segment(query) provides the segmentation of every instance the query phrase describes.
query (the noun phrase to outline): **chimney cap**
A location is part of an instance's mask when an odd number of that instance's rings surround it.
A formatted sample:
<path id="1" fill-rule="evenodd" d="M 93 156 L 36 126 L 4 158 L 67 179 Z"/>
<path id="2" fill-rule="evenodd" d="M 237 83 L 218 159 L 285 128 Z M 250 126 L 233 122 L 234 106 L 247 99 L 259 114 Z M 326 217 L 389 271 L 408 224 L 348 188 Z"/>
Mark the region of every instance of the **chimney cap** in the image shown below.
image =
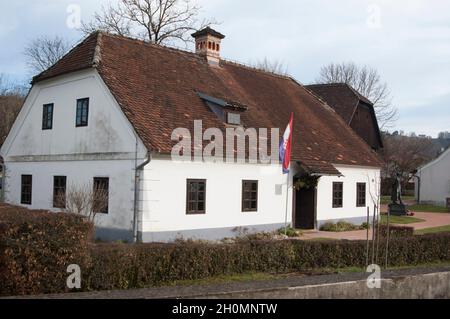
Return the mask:
<path id="1" fill-rule="evenodd" d="M 218 38 L 220 39 L 224 39 L 225 37 L 226 36 L 222 34 L 209 27 L 207 27 L 203 29 L 196 32 L 191 35 L 192 37 L 197 38 L 201 36 L 208 35 L 208 34 Z"/>

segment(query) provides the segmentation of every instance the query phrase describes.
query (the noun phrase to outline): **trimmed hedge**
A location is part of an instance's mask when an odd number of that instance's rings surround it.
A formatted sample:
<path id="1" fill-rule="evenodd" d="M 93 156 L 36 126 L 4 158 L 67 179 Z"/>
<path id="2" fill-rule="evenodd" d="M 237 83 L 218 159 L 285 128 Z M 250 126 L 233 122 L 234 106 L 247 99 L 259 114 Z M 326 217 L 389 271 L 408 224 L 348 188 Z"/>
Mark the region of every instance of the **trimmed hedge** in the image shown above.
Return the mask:
<path id="1" fill-rule="evenodd" d="M 52 213 L 41 211 L 33 211 L 0 203 L 0 295 L 17 295 L 43 293 L 63 292 L 66 290 L 67 266 L 71 264 L 78 264 L 81 268 L 89 266 L 89 258 L 88 249 L 93 233 L 92 225 L 84 221 L 81 217 L 70 214 Z"/>
<path id="2" fill-rule="evenodd" d="M 366 258 L 366 241 L 307 241 L 291 239 L 287 240 L 256 240 L 249 238 L 228 244 L 216 244 L 201 242 L 179 242 L 171 244 L 91 244 L 92 226 L 76 215 L 36 212 L 15 208 L 4 209 L 4 205 L 0 205 L 0 295 L 13 295 L 66 292 L 67 270 L 68 264 L 79 264 L 82 272 L 82 291 L 138 288 L 169 284 L 175 281 L 201 279 L 216 276 L 258 272 L 281 273 L 296 271 L 306 271 L 317 268 L 365 267 Z M 393 237 L 389 244 L 389 266 L 413 265 L 450 260 L 450 233 L 443 233 L 401 238 Z M 386 238 L 379 238 L 379 257 L 384 261 Z"/>
<path id="3" fill-rule="evenodd" d="M 184 243 L 170 244 L 146 244 L 132 245 L 116 244 L 96 245 L 91 247 L 92 264 L 84 278 L 84 288 L 94 290 L 139 288 L 167 284 L 176 281 L 201 279 L 215 276 L 257 272 L 283 273 L 293 271 L 303 271 L 320 268 L 365 267 L 366 241 L 328 241 L 320 242 L 296 240 L 283 240 L 281 241 L 257 241 L 239 242 L 232 244 Z M 389 244 L 389 266 L 413 265 L 450 260 L 450 233 L 445 233 L 404 238 L 393 238 Z M 385 241 L 380 240 L 379 257 L 384 261 Z"/>
<path id="4" fill-rule="evenodd" d="M 414 235 L 414 229 L 413 227 L 405 226 L 389 225 L 389 235 L 391 238 L 398 237 L 410 237 Z M 380 224 L 382 225 L 379 225 L 379 233 L 381 237 L 387 237 L 388 231 L 388 226 L 384 224 Z"/>

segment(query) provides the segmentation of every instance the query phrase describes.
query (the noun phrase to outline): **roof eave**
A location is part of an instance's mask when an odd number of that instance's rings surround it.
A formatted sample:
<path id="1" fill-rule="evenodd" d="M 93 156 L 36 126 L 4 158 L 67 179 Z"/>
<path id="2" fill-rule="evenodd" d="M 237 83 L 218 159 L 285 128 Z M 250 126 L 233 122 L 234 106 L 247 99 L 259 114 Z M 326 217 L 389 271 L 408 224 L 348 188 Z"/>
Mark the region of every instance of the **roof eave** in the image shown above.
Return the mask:
<path id="1" fill-rule="evenodd" d="M 32 80 L 31 84 L 34 85 L 38 83 L 56 78 L 73 73 L 78 72 L 85 70 L 91 69 L 95 69 L 98 67 L 91 65 L 93 66 L 80 67 L 82 68 L 72 70 L 65 72 L 58 73 L 57 75 L 47 76 L 49 77 L 42 77 L 35 80 L 33 77 L 33 82 Z"/>
<path id="2" fill-rule="evenodd" d="M 62 75 L 67 74 L 89 68 L 98 66 L 100 62 L 101 58 L 100 49 L 102 31 L 94 31 L 71 49 L 65 54 L 56 62 L 51 66 L 37 75 L 32 78 L 31 85 L 33 85 L 39 82 L 53 78 Z M 60 61 L 64 59 L 83 44 L 94 36 L 97 38 L 96 43 L 95 51 L 90 64 L 82 67 L 78 69 L 74 69 L 64 72 L 60 72 L 56 75 L 46 76 L 46 74 L 54 68 Z"/>

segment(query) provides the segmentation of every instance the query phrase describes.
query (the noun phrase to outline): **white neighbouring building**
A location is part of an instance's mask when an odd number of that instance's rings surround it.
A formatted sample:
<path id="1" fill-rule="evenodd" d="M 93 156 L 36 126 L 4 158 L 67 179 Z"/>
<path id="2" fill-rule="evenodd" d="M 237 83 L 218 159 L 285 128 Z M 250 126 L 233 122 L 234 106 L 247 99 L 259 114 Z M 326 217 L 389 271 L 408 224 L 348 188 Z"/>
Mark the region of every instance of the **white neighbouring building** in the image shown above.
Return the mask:
<path id="1" fill-rule="evenodd" d="M 428 203 L 443 206 L 450 205 L 450 147 L 439 156 L 439 157 L 418 169 L 415 179 L 415 199 L 421 203 Z"/>
<path id="2" fill-rule="evenodd" d="M 380 160 L 374 151 L 323 101 L 292 78 L 269 73 L 220 59 L 223 35 L 208 28 L 193 35 L 197 41 L 195 53 L 150 44 L 140 41 L 99 32 L 90 35 L 53 66 L 33 79 L 33 85 L 14 125 L 0 151 L 4 161 L 4 194 L 6 202 L 35 209 L 59 210 L 54 207 L 53 193 L 67 190 L 72 185 L 95 185 L 109 191 L 108 210 L 97 216 L 96 225 L 98 238 L 149 241 L 171 241 L 178 237 L 212 239 L 234 236 L 243 231 L 266 231 L 280 229 L 287 222 L 299 228 L 317 228 L 326 221 L 346 220 L 358 224 L 366 221 L 368 206 L 372 215 L 379 202 Z M 194 120 L 201 120 L 204 129 L 211 128 L 278 128 L 283 133 L 291 113 L 294 113 L 292 160 L 288 190 L 280 164 L 172 161 L 170 154 L 177 142 L 171 139 L 175 128 L 186 128 L 192 132 Z"/>

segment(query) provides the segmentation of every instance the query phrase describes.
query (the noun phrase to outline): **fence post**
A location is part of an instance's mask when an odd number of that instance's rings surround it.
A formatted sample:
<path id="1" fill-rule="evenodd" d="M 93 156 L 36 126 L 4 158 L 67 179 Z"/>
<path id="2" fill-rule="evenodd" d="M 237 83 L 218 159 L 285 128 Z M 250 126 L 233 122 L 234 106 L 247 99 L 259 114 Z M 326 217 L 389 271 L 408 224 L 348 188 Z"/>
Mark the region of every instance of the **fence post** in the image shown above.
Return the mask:
<path id="1" fill-rule="evenodd" d="M 369 239 L 370 221 L 370 207 L 367 207 L 367 224 L 366 241 L 366 267 L 370 266 L 369 265 L 369 254 L 370 248 Z"/>

